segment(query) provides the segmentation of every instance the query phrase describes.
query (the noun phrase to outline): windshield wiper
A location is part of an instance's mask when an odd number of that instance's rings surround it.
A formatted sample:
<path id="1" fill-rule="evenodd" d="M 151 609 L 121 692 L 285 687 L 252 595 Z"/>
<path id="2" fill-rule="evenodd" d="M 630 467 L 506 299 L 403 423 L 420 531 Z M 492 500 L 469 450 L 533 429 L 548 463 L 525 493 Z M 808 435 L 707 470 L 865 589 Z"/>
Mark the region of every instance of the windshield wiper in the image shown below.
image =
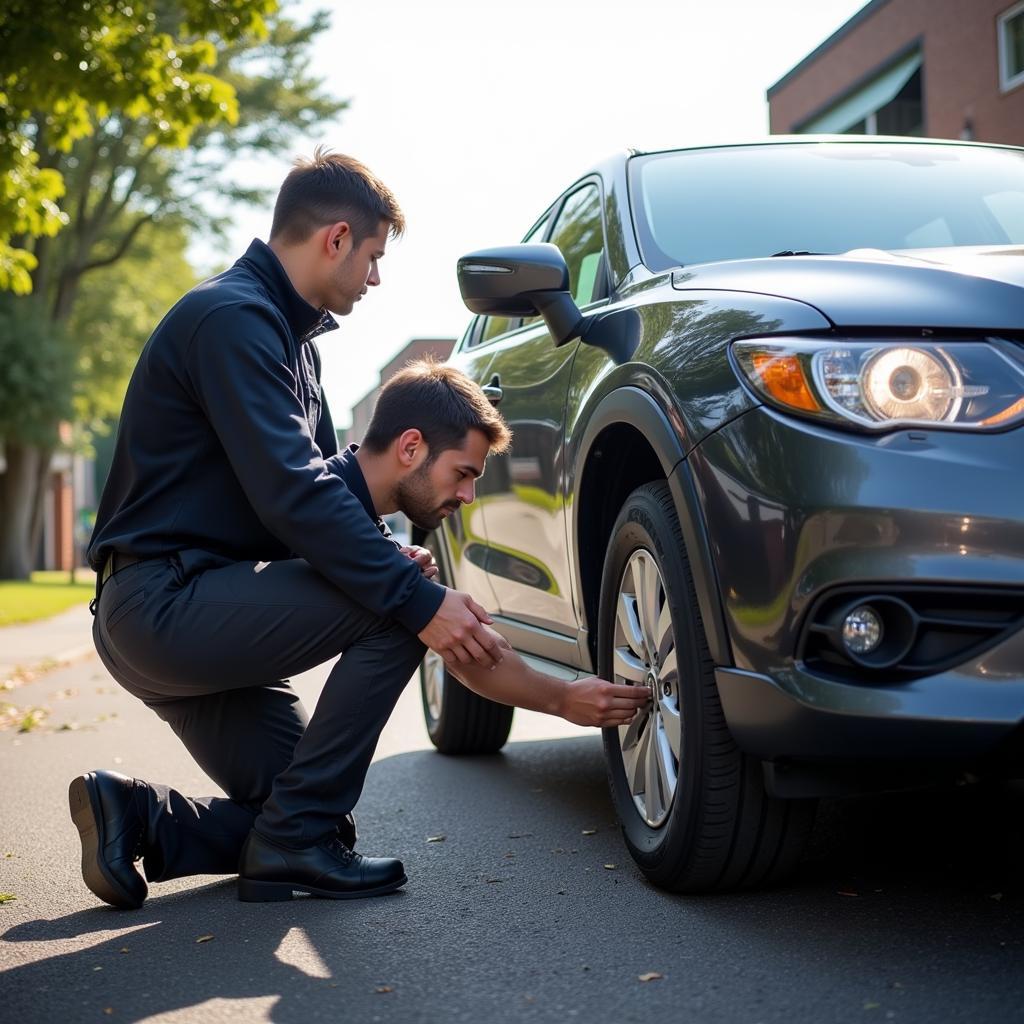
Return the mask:
<path id="1" fill-rule="evenodd" d="M 798 251 L 787 249 L 771 254 L 771 258 L 780 257 L 816 255 L 826 255 L 825 253 L 821 253 L 802 250 Z"/>

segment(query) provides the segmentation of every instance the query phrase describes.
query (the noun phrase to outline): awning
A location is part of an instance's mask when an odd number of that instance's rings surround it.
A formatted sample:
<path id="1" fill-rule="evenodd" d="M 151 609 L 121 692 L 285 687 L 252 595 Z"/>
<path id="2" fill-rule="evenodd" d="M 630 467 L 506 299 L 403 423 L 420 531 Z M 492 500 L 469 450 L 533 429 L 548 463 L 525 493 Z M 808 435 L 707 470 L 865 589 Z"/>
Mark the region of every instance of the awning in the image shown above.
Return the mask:
<path id="1" fill-rule="evenodd" d="M 798 131 L 802 133 L 821 133 L 840 134 L 878 110 L 895 98 L 922 64 L 921 52 L 914 52 L 892 65 L 869 83 L 848 96 L 822 114 L 801 126 Z"/>

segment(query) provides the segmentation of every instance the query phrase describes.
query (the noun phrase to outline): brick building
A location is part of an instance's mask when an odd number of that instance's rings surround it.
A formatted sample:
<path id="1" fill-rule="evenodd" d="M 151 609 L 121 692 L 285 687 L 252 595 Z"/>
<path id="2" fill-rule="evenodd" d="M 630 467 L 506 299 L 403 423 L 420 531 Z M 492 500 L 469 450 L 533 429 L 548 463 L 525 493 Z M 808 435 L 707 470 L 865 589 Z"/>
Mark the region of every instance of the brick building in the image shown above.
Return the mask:
<path id="1" fill-rule="evenodd" d="M 968 139 L 1024 145 L 1024 0 L 873 0 L 767 91 L 772 134 L 826 133 L 915 135 L 955 139 Z"/>

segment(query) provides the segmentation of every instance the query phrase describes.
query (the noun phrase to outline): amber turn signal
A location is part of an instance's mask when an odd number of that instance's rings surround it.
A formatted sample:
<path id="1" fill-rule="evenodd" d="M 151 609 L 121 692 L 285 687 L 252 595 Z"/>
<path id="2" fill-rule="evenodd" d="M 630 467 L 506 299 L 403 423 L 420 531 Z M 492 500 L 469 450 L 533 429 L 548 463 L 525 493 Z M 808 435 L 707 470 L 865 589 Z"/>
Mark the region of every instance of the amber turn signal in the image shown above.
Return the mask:
<path id="1" fill-rule="evenodd" d="M 766 353 L 754 353 L 752 360 L 754 369 L 759 377 L 766 392 L 782 404 L 789 407 L 813 412 L 820 411 L 821 406 L 809 389 L 800 360 L 795 356 Z"/>

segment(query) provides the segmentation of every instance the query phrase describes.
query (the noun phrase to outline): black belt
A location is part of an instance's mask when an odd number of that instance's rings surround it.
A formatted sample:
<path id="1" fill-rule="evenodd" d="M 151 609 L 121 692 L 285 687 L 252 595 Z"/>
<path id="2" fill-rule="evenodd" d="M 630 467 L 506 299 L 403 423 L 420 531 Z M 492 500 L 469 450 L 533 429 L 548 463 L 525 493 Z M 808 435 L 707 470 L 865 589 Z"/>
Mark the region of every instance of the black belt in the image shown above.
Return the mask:
<path id="1" fill-rule="evenodd" d="M 114 551 L 109 556 L 105 564 L 100 577 L 100 584 L 105 584 L 110 577 L 123 569 L 142 561 L 139 557 L 125 554 Z"/>

